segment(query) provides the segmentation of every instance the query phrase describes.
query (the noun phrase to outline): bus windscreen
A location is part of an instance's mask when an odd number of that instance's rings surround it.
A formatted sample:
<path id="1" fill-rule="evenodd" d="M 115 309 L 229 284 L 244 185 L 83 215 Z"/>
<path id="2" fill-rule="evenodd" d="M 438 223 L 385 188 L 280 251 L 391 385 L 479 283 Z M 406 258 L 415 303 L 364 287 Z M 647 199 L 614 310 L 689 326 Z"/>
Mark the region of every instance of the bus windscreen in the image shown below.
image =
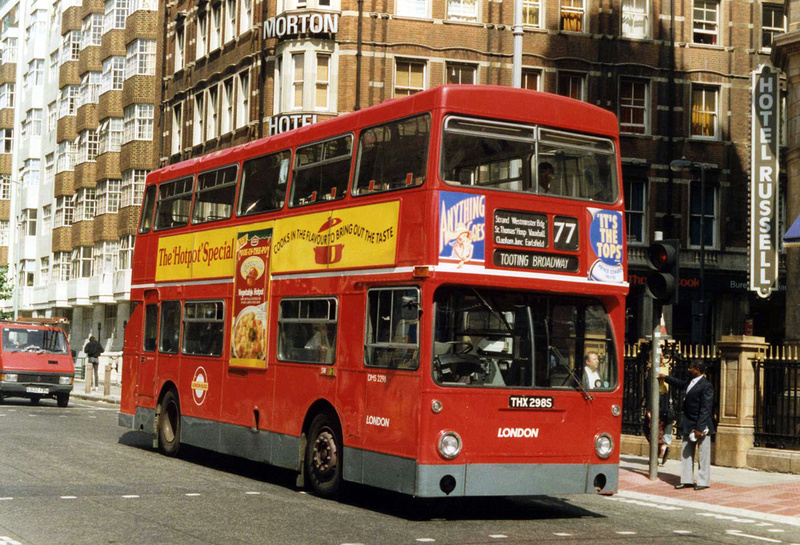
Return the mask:
<path id="1" fill-rule="evenodd" d="M 618 198 L 614 144 L 611 140 L 532 126 L 457 117 L 450 117 L 445 120 L 440 174 L 447 184 L 474 186 L 490 189 L 530 193 L 606 203 L 616 202 Z"/>

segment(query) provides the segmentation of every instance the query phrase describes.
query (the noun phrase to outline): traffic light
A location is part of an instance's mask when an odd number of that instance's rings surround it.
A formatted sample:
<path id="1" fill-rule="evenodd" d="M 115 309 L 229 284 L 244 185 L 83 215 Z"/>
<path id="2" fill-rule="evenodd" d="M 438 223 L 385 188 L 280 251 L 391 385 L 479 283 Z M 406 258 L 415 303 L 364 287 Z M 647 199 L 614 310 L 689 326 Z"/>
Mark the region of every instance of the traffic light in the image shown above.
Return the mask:
<path id="1" fill-rule="evenodd" d="M 647 263 L 653 271 L 648 277 L 646 286 L 649 294 L 653 299 L 663 304 L 677 303 L 679 278 L 679 241 L 675 239 L 652 242 L 648 249 L 647 256 Z"/>

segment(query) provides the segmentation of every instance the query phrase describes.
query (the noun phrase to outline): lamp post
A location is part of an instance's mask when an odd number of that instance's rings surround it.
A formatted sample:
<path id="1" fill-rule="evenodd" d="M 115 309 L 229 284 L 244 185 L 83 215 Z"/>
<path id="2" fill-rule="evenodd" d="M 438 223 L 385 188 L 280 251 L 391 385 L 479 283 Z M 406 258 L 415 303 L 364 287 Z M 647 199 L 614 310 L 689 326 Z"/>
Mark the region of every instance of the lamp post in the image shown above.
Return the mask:
<path id="1" fill-rule="evenodd" d="M 705 311 L 705 192 L 706 170 L 713 167 L 706 163 L 688 161 L 685 157 L 681 159 L 676 159 L 670 162 L 670 168 L 675 171 L 679 171 L 691 168 L 698 168 L 700 171 L 700 231 L 699 278 L 699 308 L 696 312 L 693 308 L 693 316 L 696 315 L 699 319 L 699 340 L 702 345 L 705 341 L 705 326 L 706 322 Z"/>

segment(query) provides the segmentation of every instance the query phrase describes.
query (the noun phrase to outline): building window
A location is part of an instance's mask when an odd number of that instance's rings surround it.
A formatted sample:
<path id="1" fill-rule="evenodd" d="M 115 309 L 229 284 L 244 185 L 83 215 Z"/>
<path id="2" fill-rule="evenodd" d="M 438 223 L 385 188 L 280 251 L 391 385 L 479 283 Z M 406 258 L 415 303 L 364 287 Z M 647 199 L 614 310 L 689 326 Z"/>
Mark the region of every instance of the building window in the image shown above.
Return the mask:
<path id="1" fill-rule="evenodd" d="M 540 90 L 540 82 L 541 72 L 538 70 L 522 69 L 522 88 L 530 90 Z"/>
<path id="2" fill-rule="evenodd" d="M 42 226 L 43 232 L 47 233 L 51 230 L 52 226 L 52 205 L 44 205 L 42 209 Z"/>
<path id="3" fill-rule="evenodd" d="M 630 38 L 647 38 L 649 35 L 649 21 L 648 12 L 649 0 L 622 0 L 622 36 Z"/>
<path id="4" fill-rule="evenodd" d="M 716 139 L 718 136 L 718 102 L 719 88 L 711 86 L 697 85 L 692 85 L 691 135 L 695 137 Z"/>
<path id="5" fill-rule="evenodd" d="M 193 145 L 198 145 L 203 143 L 205 117 L 203 109 L 204 101 L 204 92 L 196 93 L 194 99 L 193 118 Z"/>
<path id="6" fill-rule="evenodd" d="M 54 228 L 70 226 L 74 223 L 74 201 L 73 196 L 61 196 L 56 198 L 56 207 L 54 219 Z"/>
<path id="7" fill-rule="evenodd" d="M 136 140 L 140 140 L 151 141 L 153 138 L 154 104 L 134 104 L 124 109 L 123 144 Z"/>
<path id="8" fill-rule="evenodd" d="M 451 84 L 476 84 L 477 67 L 475 65 L 455 63 L 446 63 L 446 75 L 447 73 L 446 83 Z"/>
<path id="9" fill-rule="evenodd" d="M 131 14 L 141 10 L 146 11 L 157 11 L 158 7 L 158 0 L 130 0 L 130 9 L 129 14 Z"/>
<path id="10" fill-rule="evenodd" d="M 557 93 L 560 95 L 565 96 L 579 100 L 585 100 L 585 85 L 586 75 L 572 72 L 558 72 L 557 89 Z"/>
<path id="11" fill-rule="evenodd" d="M 425 61 L 409 60 L 396 60 L 395 67 L 395 79 L 394 96 L 397 97 L 412 95 L 425 89 L 425 83 L 426 65 Z"/>
<path id="12" fill-rule="evenodd" d="M 198 59 L 206 55 L 208 51 L 207 48 L 207 30 L 208 26 L 207 17 L 207 12 L 199 12 L 195 20 L 196 36 L 196 45 L 195 58 Z"/>
<path id="13" fill-rule="evenodd" d="M 23 161 L 23 166 L 21 170 L 21 182 L 24 187 L 29 187 L 34 185 L 38 185 L 40 177 L 40 159 L 27 159 Z"/>
<path id="14" fill-rule="evenodd" d="M 241 34 L 249 30 L 252 26 L 252 0 L 240 0 L 240 9 L 239 32 Z"/>
<path id="15" fill-rule="evenodd" d="M 171 148 L 172 154 L 176 154 L 182 152 L 182 144 L 183 116 L 182 103 L 178 103 L 172 107 L 172 114 L 171 139 L 172 143 Z"/>
<path id="16" fill-rule="evenodd" d="M 646 240 L 645 223 L 646 189 L 646 182 L 639 180 L 626 180 L 624 189 L 625 193 L 627 240 L 629 244 L 633 243 L 644 244 Z"/>
<path id="17" fill-rule="evenodd" d="M 43 286 L 47 285 L 50 281 L 50 260 L 49 256 L 40 258 L 39 279 L 39 285 Z"/>
<path id="18" fill-rule="evenodd" d="M 0 129 L 0 153 L 12 153 L 13 147 L 13 129 Z"/>
<path id="19" fill-rule="evenodd" d="M 69 280 L 71 276 L 71 269 L 70 252 L 63 251 L 65 252 L 55 252 L 53 255 L 52 280 L 56 282 Z"/>
<path id="20" fill-rule="evenodd" d="M 16 62 L 17 46 L 18 39 L 14 37 L 7 37 L 0 40 L 0 63 L 12 63 Z"/>
<path id="21" fill-rule="evenodd" d="M 10 232 L 10 222 L 7 220 L 0 220 L 0 246 L 5 246 L 5 247 L 9 246 Z"/>
<path id="22" fill-rule="evenodd" d="M 94 218 L 96 210 L 96 190 L 93 188 L 83 188 L 77 190 L 75 201 L 75 209 L 74 222 L 89 221 Z"/>
<path id="23" fill-rule="evenodd" d="M 707 247 L 715 247 L 717 236 L 717 188 L 713 185 L 705 183 L 705 196 L 701 204 L 701 183 L 697 181 L 691 182 L 690 199 L 690 245 L 696 247 L 701 246 L 701 233 L 703 233 L 702 242 Z M 701 220 L 703 224 L 701 229 Z"/>
<path id="24" fill-rule="evenodd" d="M 97 130 L 84 130 L 79 133 L 78 140 L 78 156 L 76 164 L 81 164 L 85 162 L 94 161 L 98 153 L 99 143 L 99 135 Z"/>
<path id="25" fill-rule="evenodd" d="M 105 3 L 105 9 L 103 27 L 103 31 L 106 32 L 113 29 L 124 29 L 128 12 L 128 0 L 107 0 Z"/>
<path id="26" fill-rule="evenodd" d="M 478 0 L 447 0 L 447 18 L 451 20 L 474 22 L 478 22 L 478 10 L 479 4 Z"/>
<path id="27" fill-rule="evenodd" d="M 773 39 L 778 35 L 786 32 L 786 21 L 784 5 L 780 4 L 770 4 L 764 3 L 762 6 L 762 49 L 771 49 Z"/>
<path id="28" fill-rule="evenodd" d="M 133 206 L 137 206 L 141 205 L 146 177 L 149 171 L 145 170 L 127 170 L 122 172 L 121 195 L 120 207 Z"/>
<path id="29" fill-rule="evenodd" d="M 536 27 L 541 27 L 541 5 L 539 0 L 522 0 L 523 17 L 522 22 L 525 25 Z"/>
<path id="30" fill-rule="evenodd" d="M 329 71 L 331 56 L 327 54 L 318 54 L 316 56 L 316 81 L 315 108 L 318 110 L 328 110 L 329 106 L 330 76 Z"/>
<path id="31" fill-rule="evenodd" d="M 119 211 L 121 192 L 121 180 L 117 179 L 108 179 L 106 180 L 101 180 L 97 182 L 96 192 L 97 212 L 98 215 L 115 213 Z"/>
<path id="32" fill-rule="evenodd" d="M 47 131 L 51 132 L 55 131 L 58 117 L 58 105 L 56 100 L 48 104 L 47 123 Z"/>
<path id="33" fill-rule="evenodd" d="M 565 31 L 578 32 L 584 32 L 584 14 L 585 16 L 584 0 L 561 0 L 560 15 L 560 29 Z"/>
<path id="34" fill-rule="evenodd" d="M 112 56 L 103 61 L 103 67 L 100 94 L 110 91 L 117 90 L 122 90 L 125 77 L 125 57 L 119 56 Z"/>
<path id="35" fill-rule="evenodd" d="M 49 184 L 53 183 L 55 175 L 55 153 L 50 153 L 45 156 L 45 183 Z"/>
<path id="36" fill-rule="evenodd" d="M 61 64 L 72 61 L 78 61 L 81 47 L 81 31 L 72 30 L 62 36 L 61 60 Z"/>
<path id="37" fill-rule="evenodd" d="M 215 4 L 217 5 L 212 5 L 209 18 L 209 33 L 208 48 L 209 52 L 212 52 L 219 48 L 222 42 L 221 4 Z"/>
<path id="38" fill-rule="evenodd" d="M 92 262 L 93 246 L 80 246 L 73 249 L 71 262 L 72 268 L 72 273 L 71 278 L 88 278 L 92 276 Z"/>
<path id="39" fill-rule="evenodd" d="M 178 26 L 175 31 L 174 48 L 174 72 L 184 69 L 185 30 L 183 26 Z"/>
<path id="40" fill-rule="evenodd" d="M 13 108 L 15 103 L 15 83 L 5 83 L 0 86 L 0 108 Z"/>
<path id="41" fill-rule="evenodd" d="M 250 120 L 250 111 L 249 100 L 250 96 L 249 75 L 248 71 L 242 71 L 237 76 L 236 107 L 236 128 L 240 128 L 246 126 Z"/>
<path id="42" fill-rule="evenodd" d="M 719 18 L 719 0 L 694 0 L 693 15 L 693 43 L 715 45 L 718 43 L 719 26 L 718 24 Z"/>
<path id="43" fill-rule="evenodd" d="M 136 39 L 127 46 L 125 77 L 127 79 L 139 75 L 149 76 L 155 75 L 156 61 L 156 40 L 152 39 Z"/>
<path id="44" fill-rule="evenodd" d="M 88 72 L 83 75 L 79 89 L 78 96 L 78 108 L 87 104 L 97 104 L 99 99 L 100 89 L 102 81 L 102 72 Z"/>
<path id="45" fill-rule="evenodd" d="M 0 199 L 5 200 L 10 200 L 11 196 L 11 179 L 10 175 L 0 175 Z"/>
<path id="46" fill-rule="evenodd" d="M 82 49 L 92 46 L 100 46 L 102 39 L 104 14 L 91 14 L 83 19 L 82 24 L 81 36 L 82 38 L 81 49 Z"/>
<path id="47" fill-rule="evenodd" d="M 236 36 L 237 20 L 236 22 L 237 15 L 236 10 L 237 0 L 225 0 L 225 8 L 224 27 L 223 44 L 233 40 Z"/>
<path id="48" fill-rule="evenodd" d="M 100 126 L 97 131 L 99 135 L 99 149 L 98 154 L 103 154 L 109 152 L 119 152 L 121 148 L 121 144 L 123 131 L 123 118 L 107 118 L 101 121 Z"/>
<path id="49" fill-rule="evenodd" d="M 397 15 L 400 16 L 420 18 L 425 18 L 429 17 L 429 6 L 427 0 L 397 0 L 396 5 L 397 11 Z"/>
<path id="50" fill-rule="evenodd" d="M 43 85 L 44 81 L 44 76 L 43 72 L 44 68 L 44 59 L 33 59 L 28 64 L 28 68 L 24 76 L 23 85 L 26 90 L 30 88 L 30 87 Z"/>
<path id="51" fill-rule="evenodd" d="M 77 157 L 77 143 L 72 140 L 66 140 L 58 143 L 56 157 L 56 174 L 62 172 L 73 171 Z"/>
<path id="52" fill-rule="evenodd" d="M 23 209 L 21 213 L 21 236 L 36 236 L 37 214 L 37 209 Z"/>
<path id="53" fill-rule="evenodd" d="M 125 270 L 131 268 L 133 251 L 135 239 L 135 235 L 125 235 L 119 239 L 118 253 L 117 270 Z"/>
<path id="54" fill-rule="evenodd" d="M 620 128 L 621 132 L 643 134 L 647 134 L 649 96 L 648 89 L 648 82 L 641 80 L 622 78 L 620 82 L 619 117 Z"/>
<path id="55" fill-rule="evenodd" d="M 335 360 L 338 316 L 337 311 L 337 300 L 333 298 L 317 298 L 313 299 L 283 299 L 280 303 L 278 323 L 278 360 L 285 361 L 332 364 Z M 263 346 L 265 339 L 261 341 Z"/>
<path id="56" fill-rule="evenodd" d="M 219 114 L 218 87 L 215 85 L 206 90 L 206 100 L 205 123 L 206 132 L 205 136 L 205 140 L 210 140 L 215 138 L 218 136 L 219 126 Z"/>
<path id="57" fill-rule="evenodd" d="M 26 133 L 30 136 L 41 136 L 42 132 L 42 109 L 29 109 L 26 113 L 26 117 L 22 124 L 23 133 Z"/>
<path id="58" fill-rule="evenodd" d="M 293 69 L 292 76 L 292 103 L 291 108 L 295 110 L 301 110 L 303 106 L 304 80 L 304 53 L 294 53 L 292 56 Z"/>
<path id="59" fill-rule="evenodd" d="M 97 275 L 113 273 L 117 261 L 118 247 L 118 241 L 103 241 L 95 243 L 93 250 L 93 273 Z M 104 327 L 110 336 L 112 330 L 115 325 L 115 320 L 110 324 L 104 323 Z M 109 305 L 106 310 L 110 308 L 115 310 L 117 307 Z M 111 330 L 107 327 L 111 324 Z"/>
<path id="60" fill-rule="evenodd" d="M 52 82 L 56 82 L 58 79 L 59 61 L 59 57 L 60 53 L 58 49 L 50 54 L 50 61 L 49 80 Z"/>
<path id="61" fill-rule="evenodd" d="M 59 119 L 69 116 L 75 115 L 77 107 L 77 102 L 79 91 L 79 85 L 67 85 L 60 90 L 59 105 L 60 103 L 59 114 Z"/>
<path id="62" fill-rule="evenodd" d="M 221 94 L 220 119 L 220 134 L 225 134 L 232 131 L 234 118 L 234 105 L 235 101 L 234 94 L 234 78 L 229 78 L 220 84 Z"/>

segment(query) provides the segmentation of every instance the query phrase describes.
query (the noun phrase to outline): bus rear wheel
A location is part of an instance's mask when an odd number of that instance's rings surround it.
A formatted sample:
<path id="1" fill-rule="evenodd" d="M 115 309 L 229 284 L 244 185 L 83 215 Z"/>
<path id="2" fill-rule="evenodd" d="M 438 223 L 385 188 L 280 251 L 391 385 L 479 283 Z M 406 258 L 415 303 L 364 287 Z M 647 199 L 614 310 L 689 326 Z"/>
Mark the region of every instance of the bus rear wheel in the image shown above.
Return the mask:
<path id="1" fill-rule="evenodd" d="M 340 491 L 342 483 L 342 435 L 338 421 L 327 413 L 320 413 L 314 417 L 309 429 L 305 460 L 305 469 L 308 483 L 316 494 L 328 498 L 336 497 Z"/>
<path id="2" fill-rule="evenodd" d="M 158 447 L 161 453 L 168 456 L 173 457 L 178 455 L 180 444 L 181 417 L 178 397 L 174 390 L 168 390 L 161 402 L 161 408 L 158 418 Z"/>

